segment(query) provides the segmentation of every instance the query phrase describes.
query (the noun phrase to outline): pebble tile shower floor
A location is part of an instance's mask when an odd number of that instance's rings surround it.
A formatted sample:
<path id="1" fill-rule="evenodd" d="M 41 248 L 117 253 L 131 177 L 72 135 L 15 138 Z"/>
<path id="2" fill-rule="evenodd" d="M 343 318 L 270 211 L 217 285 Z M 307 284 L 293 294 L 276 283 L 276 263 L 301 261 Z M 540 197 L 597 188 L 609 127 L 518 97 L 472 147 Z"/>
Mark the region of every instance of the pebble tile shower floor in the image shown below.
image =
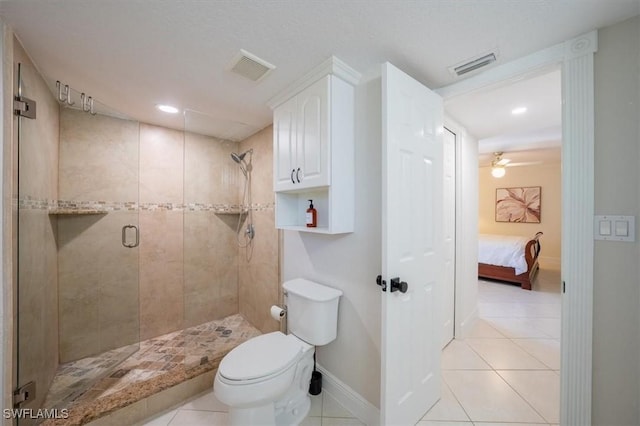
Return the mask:
<path id="1" fill-rule="evenodd" d="M 137 401 L 203 373 L 215 369 L 224 355 L 241 343 L 262 333 L 238 315 L 233 315 L 226 318 L 206 323 L 143 341 L 138 344 L 116 349 L 99 355 L 67 363 L 60 366 L 51 386 L 45 406 L 49 408 L 69 408 L 70 418 L 44 422 L 45 424 L 66 425 L 83 424 L 98 417 L 105 412 L 109 412 Z"/>

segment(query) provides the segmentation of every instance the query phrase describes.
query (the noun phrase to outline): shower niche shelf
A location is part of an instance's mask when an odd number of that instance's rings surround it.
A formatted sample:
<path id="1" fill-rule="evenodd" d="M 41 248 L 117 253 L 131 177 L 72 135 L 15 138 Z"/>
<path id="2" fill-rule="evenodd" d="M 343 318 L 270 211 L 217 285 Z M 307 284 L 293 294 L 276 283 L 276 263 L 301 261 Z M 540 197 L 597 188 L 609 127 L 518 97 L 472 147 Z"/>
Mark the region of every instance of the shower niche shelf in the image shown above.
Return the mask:
<path id="1" fill-rule="evenodd" d="M 219 215 L 241 215 L 249 213 L 247 208 L 232 208 L 226 210 L 214 211 L 214 214 Z"/>
<path id="2" fill-rule="evenodd" d="M 57 208 L 48 210 L 49 215 L 66 215 L 70 216 L 77 215 L 101 215 L 109 213 L 107 210 L 89 209 L 84 209 L 80 208 L 78 209 L 72 209 L 68 208 L 62 209 Z"/>

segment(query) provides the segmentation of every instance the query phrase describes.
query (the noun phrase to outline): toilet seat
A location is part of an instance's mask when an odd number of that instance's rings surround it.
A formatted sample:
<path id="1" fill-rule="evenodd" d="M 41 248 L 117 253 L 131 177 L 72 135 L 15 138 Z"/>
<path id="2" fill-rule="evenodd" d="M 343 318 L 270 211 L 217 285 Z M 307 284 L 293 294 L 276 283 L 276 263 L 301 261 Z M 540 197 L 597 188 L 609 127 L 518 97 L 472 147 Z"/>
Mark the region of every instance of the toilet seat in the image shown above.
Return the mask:
<path id="1" fill-rule="evenodd" d="M 284 334 L 280 332 L 272 332 L 251 339 L 241 344 L 228 353 L 220 363 L 218 371 L 221 379 L 230 384 L 247 384 L 266 380 L 283 372 L 296 363 L 302 355 L 304 347 L 302 342 L 293 336 Z"/>

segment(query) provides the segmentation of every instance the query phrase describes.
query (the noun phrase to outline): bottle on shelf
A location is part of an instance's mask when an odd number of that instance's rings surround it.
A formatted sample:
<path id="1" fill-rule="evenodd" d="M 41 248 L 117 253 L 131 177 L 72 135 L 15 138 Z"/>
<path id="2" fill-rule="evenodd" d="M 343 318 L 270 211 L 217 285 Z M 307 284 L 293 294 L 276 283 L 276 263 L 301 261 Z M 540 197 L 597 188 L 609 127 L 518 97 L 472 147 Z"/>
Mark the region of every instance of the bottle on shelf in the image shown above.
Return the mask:
<path id="1" fill-rule="evenodd" d="M 317 212 L 313 205 L 313 200 L 309 200 L 310 204 L 309 208 L 306 211 L 306 226 L 309 227 L 316 227 L 317 225 Z"/>

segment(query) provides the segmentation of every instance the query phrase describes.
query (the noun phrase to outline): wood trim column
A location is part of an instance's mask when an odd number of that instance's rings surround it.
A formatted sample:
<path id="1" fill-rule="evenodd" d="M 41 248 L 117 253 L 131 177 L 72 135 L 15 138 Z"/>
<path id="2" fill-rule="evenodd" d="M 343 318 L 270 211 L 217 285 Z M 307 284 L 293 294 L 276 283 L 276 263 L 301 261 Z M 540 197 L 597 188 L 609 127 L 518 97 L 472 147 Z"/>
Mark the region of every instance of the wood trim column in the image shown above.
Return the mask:
<path id="1" fill-rule="evenodd" d="M 562 298 L 561 381 L 560 422 L 564 425 L 591 425 L 592 375 L 593 277 L 594 243 L 593 236 L 594 194 L 594 54 L 597 49 L 597 33 L 593 32 L 566 42 L 562 73 L 563 103 L 563 142 L 562 165 L 563 169 L 562 258 L 562 280 L 566 285 Z"/>

